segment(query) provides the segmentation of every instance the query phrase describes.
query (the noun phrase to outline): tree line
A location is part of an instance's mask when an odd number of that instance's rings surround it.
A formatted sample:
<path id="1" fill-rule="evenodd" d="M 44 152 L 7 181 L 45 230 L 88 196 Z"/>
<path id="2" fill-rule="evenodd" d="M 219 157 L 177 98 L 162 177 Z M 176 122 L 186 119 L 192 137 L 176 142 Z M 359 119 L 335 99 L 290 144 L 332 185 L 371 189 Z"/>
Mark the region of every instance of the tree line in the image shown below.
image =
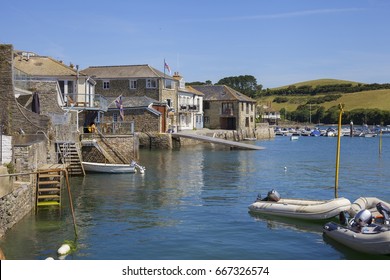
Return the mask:
<path id="1" fill-rule="evenodd" d="M 285 103 L 289 101 L 287 96 L 300 95 L 313 96 L 303 105 L 298 106 L 295 111 L 289 112 L 283 107 L 280 111 L 281 118 L 297 122 L 326 123 L 338 123 L 338 118 L 339 110 L 337 106 L 327 109 L 319 104 L 336 100 L 342 96 L 342 94 L 365 91 L 384 89 L 390 89 L 390 83 L 380 84 L 376 83 L 370 84 L 355 84 L 349 83 L 322 85 L 312 86 L 308 85 L 298 86 L 292 85 L 287 87 L 275 89 L 263 89 L 262 85 L 257 83 L 257 79 L 251 75 L 229 76 L 221 79 L 214 85 L 226 85 L 252 98 L 258 98 L 264 96 L 276 96 L 272 102 Z M 375 109 L 356 109 L 349 111 L 345 111 L 342 120 L 343 124 L 347 124 L 351 121 L 358 125 L 369 124 L 377 124 L 390 125 L 390 111 Z M 187 85 L 213 85 L 212 81 L 208 80 L 205 82 L 197 82 L 187 83 Z M 318 97 L 314 95 L 323 95 Z"/>
<path id="2" fill-rule="evenodd" d="M 326 110 L 324 106 L 306 104 L 298 106 L 295 111 L 290 112 L 283 108 L 280 111 L 281 118 L 287 120 L 304 123 L 304 122 L 319 123 L 333 124 L 338 123 L 339 110 L 338 106 L 334 106 Z M 348 124 L 352 121 L 357 125 L 369 124 L 376 125 L 390 125 L 390 111 L 385 110 L 373 109 L 355 109 L 350 111 L 344 111 L 342 119 L 342 124 Z"/>
<path id="3" fill-rule="evenodd" d="M 279 96 L 302 95 L 332 94 L 339 93 L 351 93 L 365 91 L 384 89 L 390 89 L 390 83 L 380 84 L 375 83 L 371 84 L 356 84 L 346 83 L 344 84 L 338 84 L 322 85 L 312 86 L 308 85 L 298 86 L 292 85 L 287 87 L 275 89 L 268 89 L 264 90 L 259 94 L 266 96 L 276 95 Z"/>

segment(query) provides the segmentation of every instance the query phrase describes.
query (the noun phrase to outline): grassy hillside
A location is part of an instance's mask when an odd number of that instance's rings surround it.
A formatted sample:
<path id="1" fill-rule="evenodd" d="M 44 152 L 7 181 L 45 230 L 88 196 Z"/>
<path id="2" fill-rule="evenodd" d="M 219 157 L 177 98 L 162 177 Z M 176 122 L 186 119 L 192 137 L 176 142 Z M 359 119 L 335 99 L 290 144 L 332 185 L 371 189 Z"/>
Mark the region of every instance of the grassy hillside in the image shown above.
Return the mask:
<path id="1" fill-rule="evenodd" d="M 360 84 L 357 82 L 344 80 L 332 79 L 316 79 L 318 80 L 313 80 L 302 82 L 295 83 L 293 84 L 280 87 L 274 89 L 285 88 L 286 88 L 290 86 L 300 87 L 301 86 L 313 86 L 311 87 L 328 85 L 341 84 L 350 84 L 355 85 Z"/>
<path id="2" fill-rule="evenodd" d="M 345 110 L 350 111 L 354 109 L 373 109 L 377 108 L 383 110 L 390 110 L 390 89 L 385 89 L 381 90 L 364 91 L 355 93 L 348 93 L 342 94 L 342 97 L 337 100 L 320 104 L 320 106 L 324 106 L 325 110 L 340 103 L 345 104 Z M 278 110 L 284 108 L 288 111 L 295 111 L 298 106 L 307 103 L 312 98 L 324 96 L 325 95 L 318 95 L 312 96 L 308 95 L 302 96 L 285 96 L 288 98 L 288 102 L 284 103 L 271 102 L 276 98 L 276 95 L 259 98 L 258 100 L 258 104 L 269 104 L 270 101 L 273 109 Z M 332 79 L 321 79 L 293 84 L 295 87 L 303 86 L 311 86 L 339 84 L 345 83 L 352 84 L 359 84 L 356 82 Z"/>

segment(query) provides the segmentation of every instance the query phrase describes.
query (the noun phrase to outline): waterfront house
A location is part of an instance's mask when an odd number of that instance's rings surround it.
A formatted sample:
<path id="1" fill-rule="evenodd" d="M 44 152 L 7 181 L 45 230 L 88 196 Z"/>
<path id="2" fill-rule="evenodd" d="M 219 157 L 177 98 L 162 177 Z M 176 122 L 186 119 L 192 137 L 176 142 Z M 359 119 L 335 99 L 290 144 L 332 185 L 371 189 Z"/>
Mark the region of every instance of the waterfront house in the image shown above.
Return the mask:
<path id="1" fill-rule="evenodd" d="M 96 85 L 95 89 L 96 93 L 109 97 L 114 98 L 121 96 L 125 98 L 140 97 L 145 96 L 158 101 L 167 104 L 168 110 L 164 113 L 166 120 L 162 128 L 164 133 L 172 126 L 176 126 L 178 114 L 177 91 L 177 81 L 172 77 L 146 64 L 142 65 L 130 65 L 108 66 L 91 66 L 81 71 L 96 80 Z"/>
<path id="2" fill-rule="evenodd" d="M 271 125 L 279 124 L 278 123 L 281 118 L 280 113 L 280 112 L 276 110 L 274 110 L 271 106 L 263 105 L 258 107 L 259 115 L 261 118 L 262 122 L 267 122 Z"/>
<path id="3" fill-rule="evenodd" d="M 64 113 L 71 111 L 76 112 L 76 124 L 71 128 L 75 132 L 79 132 L 81 127 L 90 123 L 97 115 L 99 111 L 102 112 L 107 110 L 107 103 L 105 98 L 101 96 L 95 95 L 95 86 L 96 82 L 87 75 L 79 71 L 77 66 L 63 64 L 62 62 L 46 56 L 41 56 L 31 52 L 21 51 L 15 51 L 13 60 L 14 70 L 14 79 L 16 87 L 16 92 L 20 102 L 25 107 L 30 107 L 33 111 L 34 103 L 31 95 L 38 94 L 42 103 L 39 108 L 42 112 L 52 116 L 53 123 L 64 123 L 63 118 Z M 46 96 L 50 96 L 50 100 L 42 97 Z"/>
<path id="4" fill-rule="evenodd" d="M 146 96 L 141 96 L 127 97 L 120 97 L 121 106 L 117 105 L 119 98 L 108 98 L 109 105 L 108 110 L 101 118 L 97 119 L 97 124 L 102 133 L 106 135 L 109 134 L 120 134 L 130 132 L 153 132 L 160 133 L 166 131 L 166 117 L 168 110 L 168 105 L 164 102 L 160 102 Z"/>
<path id="5" fill-rule="evenodd" d="M 203 100 L 204 120 L 204 127 L 212 129 L 243 130 L 250 132 L 255 129 L 256 100 L 253 99 L 225 85 L 206 85 L 202 86 L 193 86 L 194 89 L 204 94 Z"/>
<path id="6" fill-rule="evenodd" d="M 174 72 L 173 78 L 178 81 L 178 130 L 182 130 L 203 129 L 203 98 L 204 94 L 190 86 L 186 86 L 183 78 L 178 72 Z"/>

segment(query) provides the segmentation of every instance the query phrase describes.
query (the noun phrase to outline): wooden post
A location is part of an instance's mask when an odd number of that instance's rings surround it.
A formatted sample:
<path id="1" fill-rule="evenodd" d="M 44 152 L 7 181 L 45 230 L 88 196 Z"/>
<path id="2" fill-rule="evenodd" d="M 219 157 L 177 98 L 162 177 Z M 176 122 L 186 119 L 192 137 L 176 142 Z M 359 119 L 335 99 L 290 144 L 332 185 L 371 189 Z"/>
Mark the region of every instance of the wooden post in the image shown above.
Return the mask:
<path id="1" fill-rule="evenodd" d="M 77 238 L 78 234 L 77 233 L 77 229 L 75 216 L 74 211 L 72 199 L 70 188 L 68 173 L 68 172 L 65 168 L 64 170 L 66 181 L 66 182 L 68 193 L 69 202 L 71 210 L 74 226 L 74 230 L 76 238 Z"/>
<path id="2" fill-rule="evenodd" d="M 382 152 L 382 128 L 380 128 L 379 143 L 379 156 L 381 156 Z"/>

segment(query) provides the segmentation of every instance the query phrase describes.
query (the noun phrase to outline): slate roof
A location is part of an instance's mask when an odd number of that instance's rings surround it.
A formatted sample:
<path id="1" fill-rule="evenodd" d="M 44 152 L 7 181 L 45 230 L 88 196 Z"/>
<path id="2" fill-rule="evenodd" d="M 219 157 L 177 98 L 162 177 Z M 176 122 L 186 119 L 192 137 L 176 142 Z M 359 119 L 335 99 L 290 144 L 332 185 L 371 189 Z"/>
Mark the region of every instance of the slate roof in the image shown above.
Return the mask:
<path id="1" fill-rule="evenodd" d="M 129 65 L 107 66 L 92 66 L 81 71 L 94 78 L 97 79 L 118 79 L 141 78 L 161 78 L 165 77 L 171 79 L 172 77 L 148 65 L 144 64 L 145 65 Z"/>
<path id="2" fill-rule="evenodd" d="M 191 86 L 187 86 L 183 89 L 184 88 L 179 88 L 178 90 L 179 92 L 190 93 L 197 95 L 203 96 L 205 95 L 201 92 L 197 90 Z"/>
<path id="3" fill-rule="evenodd" d="M 41 56 L 33 55 L 28 58 L 17 53 L 14 59 L 14 67 L 19 70 L 29 75 L 37 77 L 46 77 L 69 76 L 76 76 L 78 72 L 74 69 L 56 60 L 46 56 Z M 81 72 L 78 74 L 83 75 Z"/>
<path id="4" fill-rule="evenodd" d="M 225 85 L 206 85 L 204 86 L 194 85 L 193 88 L 203 93 L 204 95 L 204 100 L 207 101 L 231 101 L 252 102 L 256 103 L 255 102 L 257 101 L 229 87 Z"/>

